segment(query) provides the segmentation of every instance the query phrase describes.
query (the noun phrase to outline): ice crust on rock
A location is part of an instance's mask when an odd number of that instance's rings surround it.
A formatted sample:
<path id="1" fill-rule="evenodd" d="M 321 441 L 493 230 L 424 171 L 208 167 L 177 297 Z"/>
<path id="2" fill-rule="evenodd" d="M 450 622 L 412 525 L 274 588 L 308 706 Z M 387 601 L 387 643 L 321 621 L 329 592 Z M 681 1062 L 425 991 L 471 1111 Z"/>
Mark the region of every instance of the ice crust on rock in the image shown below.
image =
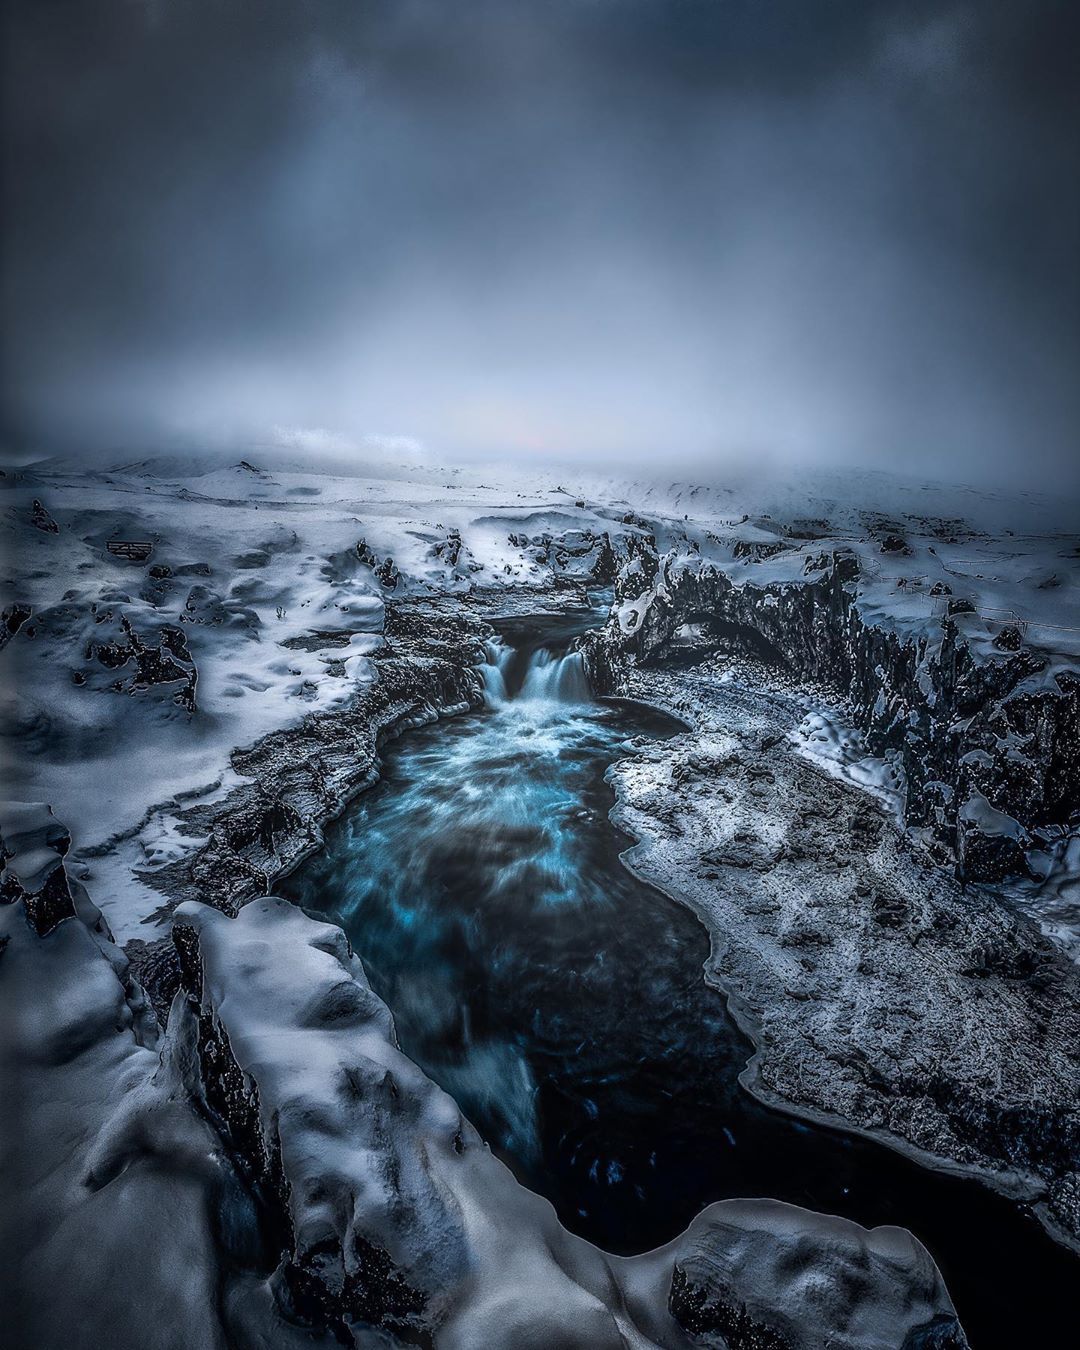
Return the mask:
<path id="1" fill-rule="evenodd" d="M 216 1312 L 218 1257 L 209 1217 L 219 1184 L 219 1143 L 178 1086 L 174 1070 L 139 1036 L 146 1012 L 125 978 L 123 955 L 77 914 L 62 919 L 42 937 L 29 920 L 23 898 L 0 907 L 0 1043 L 4 1074 L 0 1224 L 3 1247 L 3 1337 L 13 1348 L 67 1346 L 75 1350 L 175 1350 L 194 1345 L 214 1350 L 226 1344 Z"/>
<path id="2" fill-rule="evenodd" d="M 1023 904 L 1036 914 L 1051 890 L 1058 936 L 1080 932 L 1076 896 L 1077 692 L 1080 687 L 1080 573 L 1076 543 L 1045 504 L 868 479 L 718 487 L 468 471 L 421 463 L 364 465 L 350 475 L 228 464 L 141 462 L 98 473 L 54 463 L 4 476 L 3 712 L 8 790 L 56 806 L 75 838 L 37 807 L 5 815 L 0 999 L 16 1109 L 5 1120 L 5 1250 L 36 1343 L 141 1350 L 186 1346 L 331 1344 L 330 1336 L 286 1319 L 319 1286 L 340 1301 L 347 1270 L 376 1273 L 362 1310 L 437 1321 L 437 1346 L 714 1344 L 745 1315 L 758 1342 L 783 1326 L 792 1346 L 896 1347 L 899 1316 L 908 1348 L 956 1343 L 949 1302 L 916 1244 L 741 1200 L 709 1208 L 670 1248 L 630 1260 L 608 1257 L 567 1234 L 462 1125 L 463 1154 L 445 1137 L 455 1108 L 401 1059 L 353 956 L 314 948 L 273 910 L 184 921 L 214 931 L 218 992 L 190 1006 L 182 993 L 159 1054 L 156 1038 L 177 981 L 168 914 L 182 894 L 236 909 L 317 843 L 324 820 L 377 773 L 378 737 L 479 701 L 475 647 L 486 602 L 542 606 L 560 589 L 618 580 L 614 627 L 592 680 L 664 702 L 662 682 L 619 665 L 627 650 L 704 642 L 717 612 L 742 625 L 727 640 L 822 651 L 801 673 L 850 694 L 859 731 L 903 760 L 913 821 L 946 836 L 961 823 L 959 856 L 972 875 L 1000 876 L 1028 863 Z M 894 1131 L 951 1158 L 950 1113 L 973 1132 L 973 1161 L 998 1122 L 967 1089 L 993 1043 L 950 1037 L 946 1009 L 971 1010 L 967 979 L 1000 1002 L 1008 1059 L 1028 1055 L 1033 1093 L 1005 1094 L 1008 1147 L 1059 1143 L 1036 1129 L 1069 1081 L 1058 1056 L 1075 1015 L 1058 969 L 1025 926 L 1013 929 L 992 894 L 976 898 L 973 924 L 949 904 L 963 941 L 927 922 L 933 904 L 898 909 L 890 886 L 852 902 L 873 942 L 856 980 L 852 943 L 817 943 L 826 926 L 802 889 L 769 914 L 714 913 L 733 950 L 744 943 L 746 988 L 789 1026 L 829 1040 L 811 986 L 851 992 L 856 1022 L 905 1061 L 911 1042 L 874 1020 L 900 990 L 949 1048 L 941 1100 L 921 1115 L 904 1093 L 883 1105 L 860 1064 L 839 1064 L 816 1080 L 797 1043 L 758 1068 L 779 1097 L 807 1078 L 832 1117 Z M 733 748 L 721 735 L 627 786 L 621 819 L 651 831 L 661 885 L 679 819 L 671 775 L 723 824 L 732 801 L 699 785 Z M 255 1205 L 247 1183 L 285 1164 L 270 1146 L 286 1120 L 303 1277 L 295 1288 L 240 1237 Z M 775 866 L 775 821 L 754 844 L 722 829 L 723 861 L 702 858 L 703 831 L 677 869 L 703 915 L 715 899 L 703 869 L 736 877 L 749 865 Z M 357 1090 L 397 1102 L 371 1115 L 366 1153 L 342 1133 L 349 1019 L 364 1024 Z M 207 1100 L 218 1089 L 248 1123 L 245 1185 L 233 1172 Z M 1029 831 L 1031 849 L 960 816 L 973 791 Z M 1050 1201 L 1061 1227 L 1080 1233 L 1079 1173 L 1054 1171 Z M 254 1070 L 232 1074 L 231 1040 L 216 1040 L 216 1066 L 198 1052 L 232 1019 Z M 156 1020 L 81 880 L 156 991 Z M 286 973 L 291 960 L 335 975 L 303 998 Z M 385 1212 L 395 1168 L 428 1205 Z M 668 1310 L 676 1270 L 694 1323 L 693 1341 Z M 118 560 L 106 546 L 120 537 L 149 541 L 148 560 Z M 874 774 L 838 729 L 841 775 Z M 793 1242 L 811 1261 L 803 1282 L 781 1278 Z M 916 951 L 935 953 L 934 977 L 918 1000 Z M 354 1344 L 385 1346 L 390 1332 L 350 1322 Z M 853 682 L 826 656 L 861 643 Z M 343 1234 L 376 1233 L 372 1250 L 344 1250 Z M 305 1093 L 290 1101 L 275 1044 Z M 453 622 L 412 624 L 410 603 Z M 266 1095 L 288 1108 L 264 1129 Z M 888 1277 L 874 1253 L 898 1252 Z M 815 951 L 813 980 L 797 957 Z M 746 775 L 748 797 L 769 783 Z M 828 1293 L 829 1325 L 813 1300 Z M 798 827 L 816 848 L 815 820 Z M 160 1247 L 144 1241 L 148 1213 Z"/>
<path id="3" fill-rule="evenodd" d="M 233 919 L 200 904 L 184 904 L 174 916 L 188 999 L 179 996 L 172 1016 L 196 1042 L 206 1097 L 226 1121 L 236 1147 L 254 1150 L 253 1170 L 272 1190 L 287 1216 L 287 1245 L 277 1279 L 293 1309 L 346 1327 L 370 1319 L 420 1342 L 459 1350 L 519 1350 L 523 1347 L 674 1347 L 724 1343 L 708 1334 L 745 1309 L 784 1346 L 890 1350 L 932 1324 L 950 1328 L 952 1347 L 966 1346 L 939 1273 L 923 1247 L 902 1229 L 867 1229 L 774 1202 L 728 1201 L 711 1206 L 673 1243 L 643 1257 L 613 1258 L 561 1229 L 549 1204 L 521 1187 L 485 1146 L 451 1099 L 397 1050 L 390 1013 L 367 985 L 361 963 L 338 928 L 310 919 L 283 899 L 268 897 L 250 902 Z"/>
<path id="4" fill-rule="evenodd" d="M 1010 1195 L 1030 1198 L 1054 1235 L 1075 1244 L 1080 1236 L 1075 1180 L 1080 1173 L 1080 970 L 1039 931 L 988 891 L 965 888 L 867 794 L 800 754 L 789 733 L 803 710 L 795 695 L 769 686 L 769 671 L 728 658 L 685 670 L 629 669 L 624 692 L 656 703 L 684 720 L 692 730 L 612 767 L 616 823 L 639 840 L 626 859 L 641 876 L 694 908 L 710 933 L 712 950 L 706 971 L 758 1048 L 743 1081 L 764 1099 L 860 1129 L 933 1165 L 972 1172 Z"/>
<path id="5" fill-rule="evenodd" d="M 889 1343 L 900 1347 L 931 1346 L 938 1350 L 960 1350 L 968 1344 L 954 1317 L 942 1309 L 941 1277 L 928 1255 L 904 1229 L 882 1226 L 869 1232 L 844 1220 L 816 1215 L 772 1200 L 755 1200 L 710 1207 L 681 1240 L 669 1299 L 682 1324 L 706 1345 L 792 1347 L 817 1343 L 855 1348 Z"/>
<path id="6" fill-rule="evenodd" d="M 27 916 L 41 935 L 49 932 L 63 919 L 76 912 L 76 893 L 72 890 L 63 862 L 71 843 L 69 832 L 53 815 L 50 807 L 45 803 L 1 801 L 0 806 L 0 901 L 11 903 L 19 900 L 23 902 Z M 89 908 L 84 902 L 83 911 L 89 914 Z"/>

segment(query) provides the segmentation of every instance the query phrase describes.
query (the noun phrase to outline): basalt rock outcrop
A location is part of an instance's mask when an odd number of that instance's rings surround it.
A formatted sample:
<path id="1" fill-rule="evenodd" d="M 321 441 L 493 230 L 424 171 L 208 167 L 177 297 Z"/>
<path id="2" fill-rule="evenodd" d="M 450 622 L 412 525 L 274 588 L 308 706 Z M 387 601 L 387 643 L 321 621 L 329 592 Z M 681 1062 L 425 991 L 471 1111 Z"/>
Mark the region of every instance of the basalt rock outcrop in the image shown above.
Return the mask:
<path id="1" fill-rule="evenodd" d="M 58 524 L 40 500 L 35 498 L 32 503 L 30 520 L 32 524 L 38 529 L 45 533 L 58 534 L 60 529 Z"/>
<path id="2" fill-rule="evenodd" d="M 174 918 L 183 981 L 169 1025 L 174 1042 L 194 1046 L 187 1082 L 236 1157 L 280 1246 L 280 1261 L 270 1283 L 284 1319 L 359 1345 L 367 1326 L 414 1345 L 465 1350 L 597 1350 L 783 1347 L 787 1350 L 894 1350 L 927 1345 L 963 1350 L 966 1340 L 934 1262 L 910 1233 L 894 1228 L 866 1229 L 772 1201 L 728 1201 L 709 1206 L 679 1239 L 643 1257 L 613 1258 L 561 1228 L 549 1204 L 522 1188 L 493 1156 L 451 1100 L 399 1052 L 389 1012 L 370 989 L 341 929 L 312 920 L 283 900 L 267 896 L 245 905 L 233 920 L 201 904 L 183 905 Z"/>
<path id="3" fill-rule="evenodd" d="M 829 689 L 847 700 L 853 719 L 876 752 L 895 751 L 906 775 L 906 814 L 909 825 L 925 827 L 952 852 L 964 879 L 990 881 L 1026 870 L 1027 851 L 1057 837 L 1080 819 L 1080 679 L 1074 671 L 1054 668 L 1049 657 L 1000 631 L 992 642 L 970 603 L 952 601 L 937 622 L 910 628 L 866 616 L 859 602 L 860 564 L 854 552 L 806 550 L 801 579 L 762 584 L 693 558 L 660 557 L 645 537 L 619 571 L 614 615 L 604 630 L 584 641 L 586 667 L 593 687 L 600 693 L 622 693 L 629 664 L 646 664 L 672 654 L 680 631 L 695 629 L 702 645 L 754 655 Z"/>
<path id="4" fill-rule="evenodd" d="M 161 625 L 156 643 L 148 643 L 137 631 L 126 615 L 120 614 L 118 622 L 120 636 L 113 638 L 97 638 L 87 644 L 85 657 L 118 677 L 111 684 L 115 692 L 133 693 L 162 686 L 171 691 L 174 701 L 189 714 L 195 713 L 198 672 L 188 647 L 186 636 L 181 628 L 172 624 Z M 108 625 L 113 621 L 112 612 L 97 615 L 97 623 Z M 74 683 L 86 683 L 85 673 L 77 670 L 73 673 Z"/>
<path id="5" fill-rule="evenodd" d="M 127 960 L 114 944 L 108 924 L 83 885 L 70 873 L 67 862 L 72 840 L 67 826 L 57 819 L 47 803 L 4 800 L 0 802 L 0 900 L 7 924 L 14 924 L 13 914 L 29 925 L 40 939 L 50 937 L 68 918 L 76 921 L 99 947 L 121 981 L 131 1022 L 140 1043 L 156 1044 L 159 1028 L 143 991 L 130 974 Z"/>
<path id="6" fill-rule="evenodd" d="M 0 651 L 16 635 L 31 616 L 32 610 L 30 606 L 18 602 L 14 602 L 4 607 L 0 614 Z"/>
<path id="7" fill-rule="evenodd" d="M 75 914 L 75 903 L 63 860 L 71 847 L 70 835 L 44 804 L 8 802 L 0 805 L 0 902 L 11 904 L 21 901 L 28 919 L 41 937 L 51 932 L 60 921 Z"/>
<path id="8" fill-rule="evenodd" d="M 193 835 L 208 835 L 207 842 L 193 855 L 144 876 L 173 903 L 194 898 L 231 914 L 246 900 L 266 892 L 272 882 L 322 843 L 322 828 L 358 792 L 377 779 L 379 746 L 404 730 L 482 704 L 482 683 L 476 668 L 482 658 L 482 641 L 490 631 L 485 623 L 466 615 L 448 615 L 404 605 L 387 609 L 383 643 L 372 657 L 377 676 L 344 711 L 309 716 L 298 726 L 268 735 L 251 748 L 234 752 L 231 765 L 245 781 L 220 802 L 210 806 L 193 806 L 184 812 L 184 828 Z"/>

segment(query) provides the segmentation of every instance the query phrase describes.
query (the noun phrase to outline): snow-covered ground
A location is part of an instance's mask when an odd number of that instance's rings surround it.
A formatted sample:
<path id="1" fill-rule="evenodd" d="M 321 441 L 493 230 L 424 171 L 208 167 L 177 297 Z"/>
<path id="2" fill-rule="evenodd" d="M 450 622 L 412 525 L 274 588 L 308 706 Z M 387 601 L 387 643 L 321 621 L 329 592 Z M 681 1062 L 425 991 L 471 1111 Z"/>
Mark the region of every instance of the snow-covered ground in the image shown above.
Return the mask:
<path id="1" fill-rule="evenodd" d="M 809 706 L 806 716 L 789 736 L 803 754 L 831 774 L 858 787 L 879 798 L 898 816 L 902 814 L 903 790 L 902 771 L 891 758 L 872 755 L 860 733 L 846 722 L 840 714 L 829 708 Z"/>
<path id="2" fill-rule="evenodd" d="M 1036 684 L 1080 666 L 1080 547 L 1066 504 L 1034 496 L 1008 497 L 850 473 L 709 487 L 537 470 L 445 467 L 419 460 L 363 466 L 336 475 L 284 464 L 271 470 L 249 460 L 211 466 L 174 460 L 137 462 L 105 472 L 45 463 L 0 478 L 4 536 L 3 605 L 31 610 L 1 656 L 5 776 L 10 796 L 50 802 L 72 831 L 76 856 L 120 940 L 136 935 L 160 899 L 131 873 L 163 865 L 203 842 L 178 826 L 177 803 L 213 799 L 236 784 L 229 753 L 309 714 L 345 705 L 374 676 L 369 656 L 380 645 L 385 601 L 391 596 L 549 586 L 556 575 L 585 575 L 595 562 L 599 537 L 646 529 L 690 566 L 702 558 L 757 583 L 800 579 L 819 553 L 840 543 L 860 555 L 859 606 L 867 618 L 935 639 L 947 601 L 941 587 L 976 607 L 956 619 L 977 650 L 993 656 L 992 640 L 1008 621 L 1051 657 Z M 815 708 L 799 733 L 807 748 L 846 776 L 890 797 L 899 790 L 887 765 L 872 763 L 829 711 Z M 1063 846 L 1050 867 L 1059 927 L 1073 886 L 1075 850 Z M 132 641 L 159 654 L 176 678 L 146 683 Z M 129 562 L 106 548 L 118 539 L 152 543 L 149 559 Z M 197 672 L 194 714 L 182 702 L 191 674 L 184 649 Z"/>
<path id="3" fill-rule="evenodd" d="M 457 470 L 384 468 L 381 477 L 321 477 L 295 471 L 270 474 L 241 464 L 193 474 L 159 477 L 152 466 L 138 465 L 113 473 L 28 473 L 4 480 L 5 553 L 4 606 L 26 605 L 32 611 L 4 653 L 5 776 L 12 796 L 50 802 L 72 829 L 78 856 L 94 860 L 86 877 L 99 892 L 117 935 L 125 938 L 154 907 L 153 896 L 129 876 L 133 866 L 154 868 L 201 842 L 178 833 L 170 803 L 212 798 L 234 784 L 229 752 L 308 715 L 342 706 L 373 677 L 368 655 L 380 644 L 386 596 L 467 590 L 476 585 L 547 584 L 551 575 L 529 556 L 529 540 L 609 527 L 609 520 L 543 484 L 486 487 L 478 478 L 459 486 Z M 140 687 L 130 661 L 121 663 L 125 619 L 146 646 L 157 646 L 164 625 L 180 630 L 198 674 L 194 715 L 177 702 L 182 680 Z M 150 559 L 137 563 L 110 555 L 106 543 L 119 539 L 151 542 Z M 381 580 L 374 568 L 389 557 L 402 575 Z M 42 503 L 55 530 L 35 523 L 34 500 Z"/>
<path id="4" fill-rule="evenodd" d="M 800 581 L 822 553 L 841 546 L 859 555 L 858 604 L 864 618 L 936 641 L 948 597 L 972 604 L 957 620 L 981 658 L 995 659 L 994 639 L 1009 625 L 1048 657 L 1035 682 L 1080 670 L 1080 547 L 1062 503 L 936 489 L 872 476 L 703 487 L 547 471 L 449 468 L 418 460 L 331 473 L 256 460 L 222 464 L 144 462 L 102 471 L 47 463 L 0 477 L 4 567 L 0 640 L 4 784 L 16 802 L 48 802 L 73 836 L 63 868 L 85 884 L 120 945 L 165 935 L 163 896 L 143 879 L 204 845 L 184 814 L 192 804 L 222 802 L 242 781 L 232 754 L 314 714 L 344 709 L 373 682 L 389 598 L 503 593 L 520 608 L 522 591 L 583 583 L 606 558 L 604 539 L 651 533 L 675 569 L 708 560 L 739 582 Z M 232 1203 L 228 1168 L 203 1120 L 184 1103 L 192 1050 L 179 1022 L 161 1060 L 132 1023 L 145 1013 L 104 930 L 73 921 L 38 940 L 12 907 L 4 998 L 10 1001 L 26 1120 L 9 1178 L 24 1194 L 14 1217 L 20 1241 L 42 1212 L 51 1218 L 24 1265 L 28 1289 L 61 1281 L 70 1251 L 108 1246 L 124 1232 L 123 1263 L 162 1309 L 147 1343 L 173 1347 L 174 1279 L 150 1259 L 127 1215 L 160 1209 L 197 1277 L 185 1291 L 188 1342 L 216 1343 L 209 1289 L 215 1270 L 200 1206 Z M 273 993 L 307 979 L 297 950 L 322 963 L 328 949 L 287 928 L 310 921 L 275 907 L 250 952 L 242 944 L 248 923 L 207 912 L 198 925 L 219 944 L 231 989 L 252 975 L 251 952 L 261 951 L 268 992 L 244 1027 L 254 1047 L 291 1046 L 287 1078 L 274 1078 L 284 1060 L 259 1066 L 264 1089 L 304 1087 L 302 1067 L 336 1063 L 337 1003 L 301 1025 Z M 842 709 L 806 698 L 790 737 L 823 768 L 898 808 L 904 787 L 890 761 L 875 757 L 843 719 Z M 1064 943 L 1080 932 L 1080 846 L 1065 834 L 1045 852 L 1045 880 L 1011 890 Z M 649 1269 L 669 1280 L 669 1255 L 610 1264 L 575 1247 L 572 1286 L 602 1322 L 598 1293 L 616 1282 L 641 1320 L 653 1303 L 635 1290 Z M 22 829 L 7 872 L 26 888 L 44 890 L 61 852 L 43 834 L 40 848 Z M 282 1332 L 263 1283 L 244 1317 Z M 346 983 L 350 999 L 370 995 L 352 968 L 346 981 L 337 970 L 321 995 Z M 330 1084 L 314 1073 L 298 1119 Z M 946 1297 L 923 1261 L 930 1308 Z M 222 993 L 217 1009 L 240 1019 L 243 1003 Z M 151 547 L 133 561 L 114 547 L 124 541 Z M 487 1317 L 505 1322 L 500 1283 Z M 494 1222 L 488 1212 L 463 1206 L 472 1224 Z M 79 1277 L 96 1278 L 104 1258 L 93 1257 Z M 122 1327 L 119 1342 L 136 1344 L 139 1328 Z M 93 1292 L 77 1288 L 73 1304 L 91 1306 Z M 469 1336 L 485 1323 L 469 1305 Z M 379 1042 L 373 1064 L 398 1053 Z M 430 1097 L 449 1121 L 453 1103 Z M 762 1220 L 775 1239 L 778 1215 Z M 747 1270 L 768 1271 L 756 1255 Z"/>

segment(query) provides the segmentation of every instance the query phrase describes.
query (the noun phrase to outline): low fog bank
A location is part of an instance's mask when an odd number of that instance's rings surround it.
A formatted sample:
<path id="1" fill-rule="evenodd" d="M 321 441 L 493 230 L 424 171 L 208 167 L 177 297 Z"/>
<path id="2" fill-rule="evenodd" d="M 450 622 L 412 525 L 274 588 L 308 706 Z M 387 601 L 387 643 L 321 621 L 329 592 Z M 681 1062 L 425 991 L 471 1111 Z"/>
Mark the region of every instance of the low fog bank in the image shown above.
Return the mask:
<path id="1" fill-rule="evenodd" d="M 349 456 L 423 446 L 446 460 L 551 458 L 698 477 L 764 458 L 777 472 L 844 464 L 1065 493 L 1080 491 L 1080 298 L 1074 10 L 1056 2 L 872 0 L 858 7 L 689 0 L 460 0 L 329 0 L 318 7 L 250 0 L 133 5 L 12 0 L 7 19 L 4 155 L 10 209 L 3 225 L 6 443 L 21 453 L 82 455 L 88 464 L 207 446 L 237 451 L 292 442 L 297 453 Z"/>
<path id="2" fill-rule="evenodd" d="M 376 435 L 351 440 L 322 428 L 278 428 L 258 439 L 149 450 L 145 444 L 88 454 L 85 449 L 46 456 L 0 452 L 0 462 L 12 483 L 40 481 L 47 493 L 49 478 L 78 482 L 88 475 L 120 482 L 144 480 L 152 490 L 163 483 L 200 490 L 199 479 L 227 472 L 227 481 L 248 482 L 256 496 L 289 494 L 304 480 L 318 490 L 320 479 L 356 480 L 355 490 L 341 484 L 335 491 L 366 500 L 367 485 L 400 482 L 407 491 L 436 492 L 449 506 L 497 493 L 512 507 L 519 497 L 538 494 L 569 503 L 583 498 L 643 511 L 658 510 L 688 516 L 767 514 L 783 520 L 818 517 L 868 520 L 880 514 L 918 518 L 962 517 L 970 524 L 995 533 L 1045 531 L 1074 536 L 1080 516 L 1080 492 L 1064 482 L 1020 488 L 985 476 L 974 482 L 902 464 L 882 470 L 857 459 L 851 463 L 759 453 L 700 456 L 663 449 L 650 456 L 588 454 L 560 455 L 539 452 L 448 455 L 412 437 Z"/>

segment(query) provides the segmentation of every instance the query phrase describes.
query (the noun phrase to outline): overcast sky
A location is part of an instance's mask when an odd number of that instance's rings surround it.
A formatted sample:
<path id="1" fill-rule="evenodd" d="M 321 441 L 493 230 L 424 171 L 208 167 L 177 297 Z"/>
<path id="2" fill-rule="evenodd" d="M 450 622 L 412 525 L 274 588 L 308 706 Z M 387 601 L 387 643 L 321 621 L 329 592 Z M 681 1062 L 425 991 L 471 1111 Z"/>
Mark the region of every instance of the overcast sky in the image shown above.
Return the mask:
<path id="1" fill-rule="evenodd" d="M 970 480 L 1077 478 L 1080 461 L 1080 125 L 1076 79 L 1077 5 L 1046 0 L 885 3 L 863 0 L 544 0 L 7 0 L 3 353 L 9 446 L 97 454 L 203 444 L 363 446 L 384 437 L 451 455 L 535 454 L 719 466 L 736 456 L 866 464 Z"/>

